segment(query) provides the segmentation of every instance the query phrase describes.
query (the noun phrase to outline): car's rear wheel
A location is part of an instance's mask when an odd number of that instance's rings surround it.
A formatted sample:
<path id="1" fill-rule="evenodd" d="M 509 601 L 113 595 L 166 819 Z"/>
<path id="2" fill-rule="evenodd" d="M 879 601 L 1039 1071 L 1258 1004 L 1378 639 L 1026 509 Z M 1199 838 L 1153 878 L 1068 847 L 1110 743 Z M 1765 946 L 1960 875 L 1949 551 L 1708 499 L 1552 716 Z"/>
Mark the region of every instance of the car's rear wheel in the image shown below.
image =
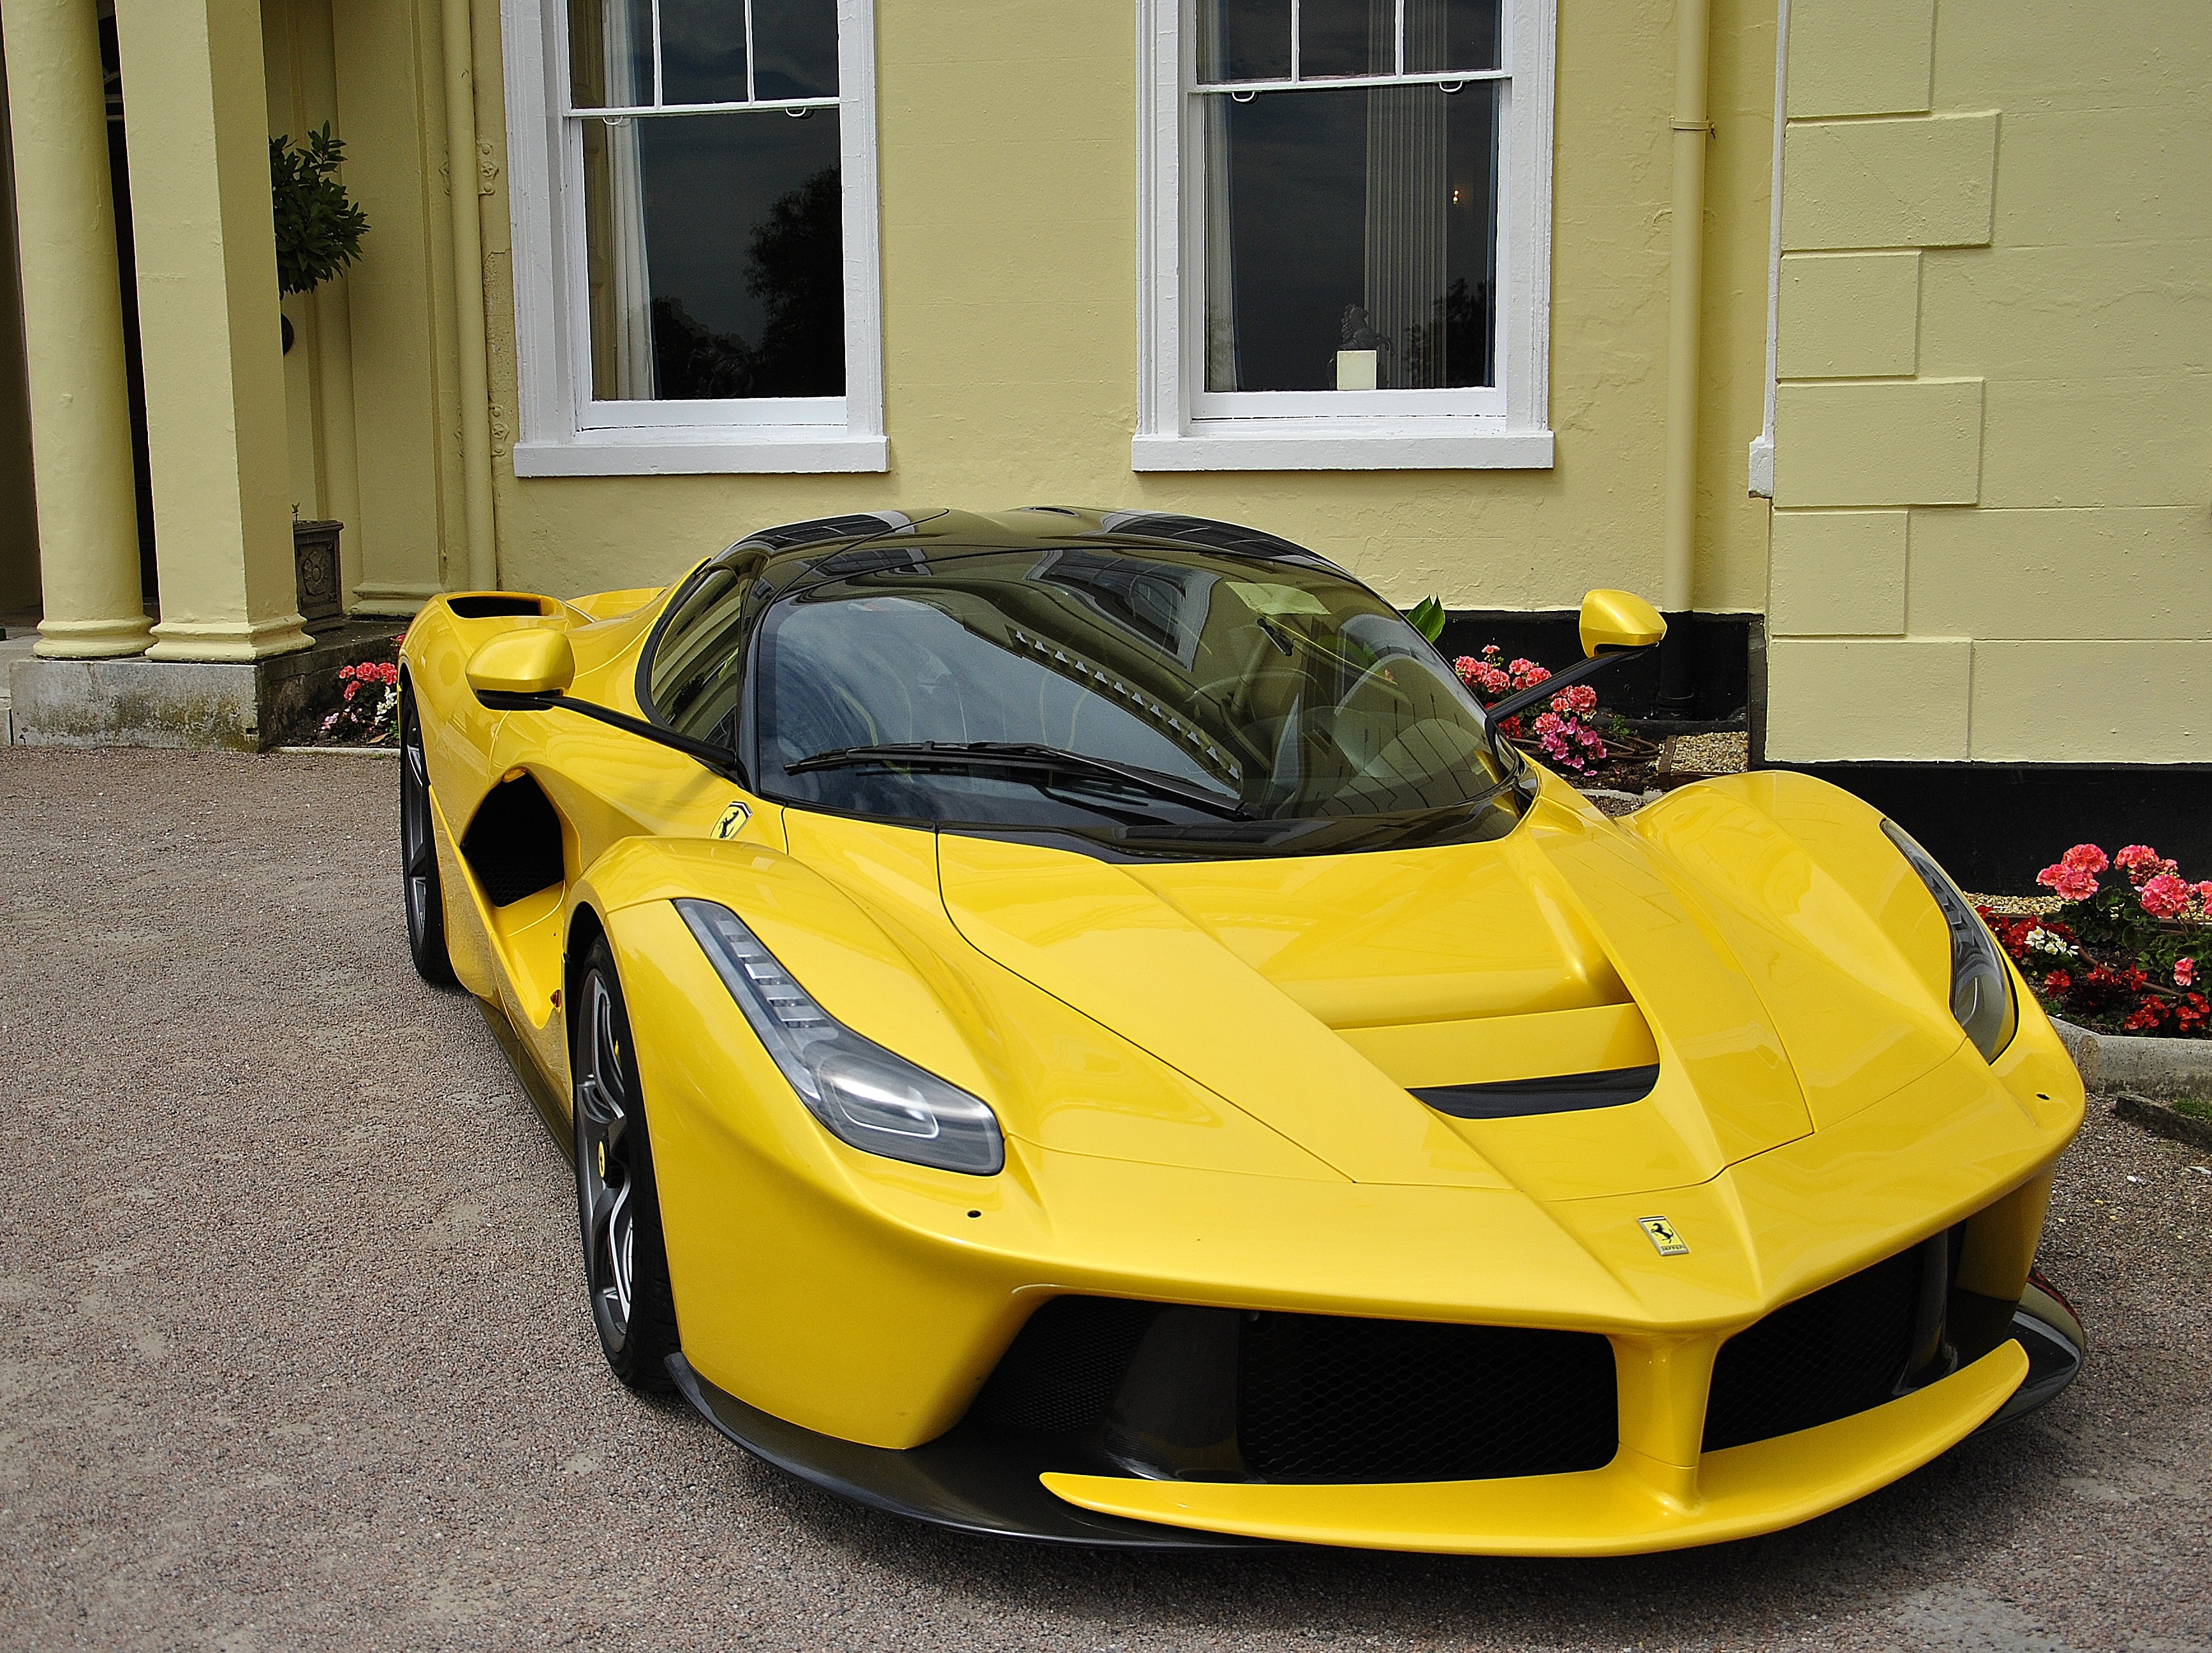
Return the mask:
<path id="1" fill-rule="evenodd" d="M 422 730 L 411 684 L 402 679 L 399 709 L 401 742 L 400 813 L 403 884 L 409 951 L 415 968 L 426 981 L 445 988 L 457 984 L 446 939 L 443 899 Z"/>
<path id="2" fill-rule="evenodd" d="M 608 1364 L 622 1383 L 641 1390 L 666 1386 L 665 1359 L 679 1347 L 662 1233 L 650 1143 L 625 1006 L 607 943 L 600 939 L 586 951 L 574 1006 L 574 1124 L 578 1202 L 586 1283 L 594 1324 Z"/>

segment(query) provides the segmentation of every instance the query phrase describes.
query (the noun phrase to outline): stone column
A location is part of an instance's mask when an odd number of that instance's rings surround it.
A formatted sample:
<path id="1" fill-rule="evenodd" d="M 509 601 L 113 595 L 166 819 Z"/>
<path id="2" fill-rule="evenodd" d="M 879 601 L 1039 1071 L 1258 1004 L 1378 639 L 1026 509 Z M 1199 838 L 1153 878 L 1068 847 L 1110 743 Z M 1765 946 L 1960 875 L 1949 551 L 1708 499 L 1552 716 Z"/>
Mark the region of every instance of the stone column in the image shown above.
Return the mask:
<path id="1" fill-rule="evenodd" d="M 257 0 L 118 0 L 117 15 L 132 170 L 132 204 L 162 617 L 149 657 L 178 660 L 249 660 L 310 646 L 296 611 L 277 283 L 271 211 L 261 15 Z"/>
<path id="2" fill-rule="evenodd" d="M 143 611 L 120 293 L 109 169 L 104 88 L 94 0 L 9 0 L 0 16 L 7 57 L 44 609 L 38 655 L 91 659 L 137 654 L 147 647 L 149 623 Z"/>

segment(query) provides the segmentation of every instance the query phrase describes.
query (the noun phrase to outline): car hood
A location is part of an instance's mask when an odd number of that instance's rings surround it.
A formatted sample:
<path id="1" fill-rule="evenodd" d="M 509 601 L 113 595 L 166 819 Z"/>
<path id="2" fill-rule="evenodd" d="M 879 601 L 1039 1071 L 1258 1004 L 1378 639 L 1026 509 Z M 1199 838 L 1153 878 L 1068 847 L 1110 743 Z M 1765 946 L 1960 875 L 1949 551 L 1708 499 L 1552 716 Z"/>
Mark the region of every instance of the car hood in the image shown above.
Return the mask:
<path id="1" fill-rule="evenodd" d="M 1492 842 L 1365 854 L 1164 864 L 1119 863 L 1037 844 L 944 834 L 936 841 L 940 895 L 955 928 L 976 950 L 1269 1127 L 1342 1176 L 1360 1182 L 1516 1188 L 1540 1199 L 1594 1198 L 1693 1184 L 1870 1103 L 1935 1067 L 1958 1047 L 1957 1031 L 1869 990 L 1824 956 L 1820 939 L 1695 877 L 1656 845 L 1548 794 L 1511 835 Z M 1647 1097 L 1625 1104 L 1478 1121 L 1448 1116 L 1411 1091 L 1653 1065 L 1659 1079 Z M 1824 1056 L 1810 1083 L 1792 1055 L 1801 1036 Z"/>

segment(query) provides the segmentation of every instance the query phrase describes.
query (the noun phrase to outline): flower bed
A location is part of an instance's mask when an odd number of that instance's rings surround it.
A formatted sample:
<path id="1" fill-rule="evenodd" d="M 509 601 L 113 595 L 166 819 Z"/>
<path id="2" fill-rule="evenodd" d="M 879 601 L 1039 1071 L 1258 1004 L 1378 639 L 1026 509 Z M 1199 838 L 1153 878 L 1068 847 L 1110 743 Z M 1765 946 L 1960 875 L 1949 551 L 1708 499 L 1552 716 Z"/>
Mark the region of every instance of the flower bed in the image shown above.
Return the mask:
<path id="1" fill-rule="evenodd" d="M 1547 709 L 1528 720 L 1518 715 L 1506 719 L 1498 727 L 1510 740 L 1579 781 L 1634 781 L 1639 790 L 1659 746 L 1638 736 L 1618 716 L 1607 717 L 1600 709 L 1595 690 L 1586 684 L 1571 684 L 1553 696 Z M 1460 656 L 1454 663 L 1457 674 L 1486 708 L 1551 679 L 1550 670 L 1523 657 L 1507 661 L 1494 643 L 1474 656 Z"/>
<path id="2" fill-rule="evenodd" d="M 374 659 L 342 666 L 323 684 L 320 697 L 327 711 L 315 720 L 308 744 L 343 746 L 389 745 L 396 741 L 398 701 L 398 653 L 405 638 L 404 633 L 392 637 L 391 659 Z"/>
<path id="3" fill-rule="evenodd" d="M 2060 897 L 2055 914 L 2007 915 L 1984 906 L 1976 909 L 2046 1007 L 2098 1032 L 2201 1038 L 2212 1033 L 2212 1003 L 2203 992 L 2205 970 L 2212 970 L 2212 880 L 2192 884 L 2181 878 L 2176 863 L 2142 844 L 2128 845 L 2110 857 L 2094 844 L 2079 844 L 2039 875 L 2037 881 Z M 2116 872 L 2125 878 L 2102 882 L 2102 875 Z"/>

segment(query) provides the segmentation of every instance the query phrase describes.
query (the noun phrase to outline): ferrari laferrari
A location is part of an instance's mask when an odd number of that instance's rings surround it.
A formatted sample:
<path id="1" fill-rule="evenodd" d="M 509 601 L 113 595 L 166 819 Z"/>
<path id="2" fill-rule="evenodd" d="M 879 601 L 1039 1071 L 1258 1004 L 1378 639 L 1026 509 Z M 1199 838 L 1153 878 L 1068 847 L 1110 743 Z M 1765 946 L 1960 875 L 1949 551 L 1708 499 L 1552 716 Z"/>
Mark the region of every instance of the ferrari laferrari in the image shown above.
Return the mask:
<path id="1" fill-rule="evenodd" d="M 1486 710 L 1417 626 L 1330 559 L 1260 531 L 1161 512 L 1038 508 L 836 516 L 753 532 L 659 591 L 444 595 L 410 629 L 401 659 L 401 826 L 407 940 L 420 972 L 469 992 L 574 1166 L 585 1294 L 612 1375 L 639 1389 L 673 1383 L 713 1427 L 781 1469 L 878 1509 L 987 1534 L 1140 1549 L 1306 1543 L 1446 1553 L 1589 1555 L 1692 1547 L 1784 1528 L 1854 1500 L 2062 1391 L 2084 1358 L 2080 1321 L 2033 1266 L 2057 1162 L 2083 1118 L 2083 1087 L 2051 1027 L 1954 883 L 1906 833 L 1856 798 L 1806 775 L 1765 770 L 1695 782 L 1612 820 L 1501 732 L 1561 686 L 1658 644 L 1662 618 L 1628 593 L 1593 591 L 1581 611 L 1584 661 Z"/>

